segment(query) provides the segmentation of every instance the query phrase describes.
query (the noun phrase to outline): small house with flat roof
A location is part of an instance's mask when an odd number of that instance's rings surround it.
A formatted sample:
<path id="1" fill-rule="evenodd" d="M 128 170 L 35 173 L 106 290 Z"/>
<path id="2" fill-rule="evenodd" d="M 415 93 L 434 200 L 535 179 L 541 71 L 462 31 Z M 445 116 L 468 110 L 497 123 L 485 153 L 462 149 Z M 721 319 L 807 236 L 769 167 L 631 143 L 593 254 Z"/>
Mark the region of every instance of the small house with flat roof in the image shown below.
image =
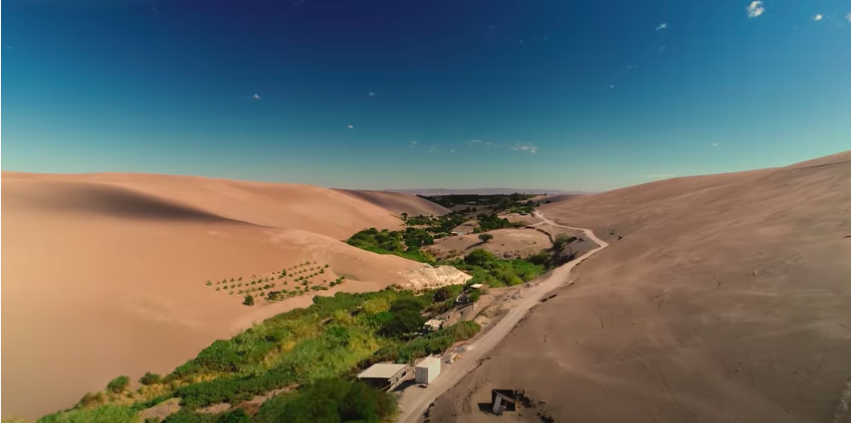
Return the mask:
<path id="1" fill-rule="evenodd" d="M 392 390 L 402 382 L 409 373 L 409 366 L 405 364 L 385 363 L 376 363 L 356 376 L 361 380 L 374 387 L 383 390 Z"/>

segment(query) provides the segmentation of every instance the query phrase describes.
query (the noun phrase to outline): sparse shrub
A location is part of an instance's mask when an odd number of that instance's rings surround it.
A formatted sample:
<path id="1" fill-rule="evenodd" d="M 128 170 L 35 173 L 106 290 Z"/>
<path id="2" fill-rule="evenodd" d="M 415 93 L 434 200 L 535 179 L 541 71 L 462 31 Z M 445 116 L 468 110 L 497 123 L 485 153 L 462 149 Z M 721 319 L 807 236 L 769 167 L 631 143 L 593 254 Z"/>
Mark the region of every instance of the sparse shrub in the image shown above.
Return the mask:
<path id="1" fill-rule="evenodd" d="M 230 291 L 229 294 L 229 295 L 233 295 L 234 293 L 234 291 Z"/>
<path id="2" fill-rule="evenodd" d="M 211 286 L 212 284 L 212 282 L 208 280 L 206 283 L 207 286 Z"/>
<path id="3" fill-rule="evenodd" d="M 236 280 L 238 281 L 242 281 L 242 277 L 240 277 Z"/>
<path id="4" fill-rule="evenodd" d="M 104 397 L 102 392 L 98 392 L 96 393 L 87 393 L 83 396 L 79 402 L 83 407 L 89 407 L 93 405 L 97 404 L 103 401 Z"/>
<path id="5" fill-rule="evenodd" d="M 147 372 L 139 379 L 139 383 L 146 386 L 161 383 L 162 379 L 160 375 L 155 373 Z"/>
<path id="6" fill-rule="evenodd" d="M 232 279 L 231 277 L 230 282 L 234 282 L 235 281 L 233 277 Z"/>
<path id="7" fill-rule="evenodd" d="M 250 295 L 246 295 L 243 302 L 243 305 L 249 306 L 253 306 L 254 304 L 254 297 Z"/>
<path id="8" fill-rule="evenodd" d="M 107 390 L 114 393 L 121 393 L 125 391 L 128 387 L 130 380 L 128 376 L 119 376 L 114 379 L 107 384 Z"/>
<path id="9" fill-rule="evenodd" d="M 217 286 L 216 291 L 220 291 L 221 289 L 222 288 L 218 287 Z"/>
<path id="10" fill-rule="evenodd" d="M 324 268 L 329 268 L 329 265 L 327 264 L 325 264 Z"/>

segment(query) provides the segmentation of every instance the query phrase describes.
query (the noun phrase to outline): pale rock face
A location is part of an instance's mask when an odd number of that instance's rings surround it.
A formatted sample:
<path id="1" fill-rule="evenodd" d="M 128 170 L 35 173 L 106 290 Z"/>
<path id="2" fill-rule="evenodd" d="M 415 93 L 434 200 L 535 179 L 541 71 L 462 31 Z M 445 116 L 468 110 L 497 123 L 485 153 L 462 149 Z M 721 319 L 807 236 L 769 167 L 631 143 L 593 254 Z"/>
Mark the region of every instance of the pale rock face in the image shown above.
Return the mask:
<path id="1" fill-rule="evenodd" d="M 402 272 L 403 278 L 408 280 L 403 284 L 403 288 L 417 290 L 436 288 L 449 285 L 459 285 L 465 283 L 473 277 L 451 266 L 440 266 L 436 268 L 426 264 L 421 266 L 409 268 Z"/>

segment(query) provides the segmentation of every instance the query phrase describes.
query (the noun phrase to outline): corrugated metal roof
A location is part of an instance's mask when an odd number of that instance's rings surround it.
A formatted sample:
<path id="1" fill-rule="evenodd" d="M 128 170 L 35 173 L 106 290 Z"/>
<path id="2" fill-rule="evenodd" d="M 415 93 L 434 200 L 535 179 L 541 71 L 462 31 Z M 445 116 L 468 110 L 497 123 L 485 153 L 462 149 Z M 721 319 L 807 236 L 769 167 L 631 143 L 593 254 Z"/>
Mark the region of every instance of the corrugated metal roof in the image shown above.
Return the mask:
<path id="1" fill-rule="evenodd" d="M 358 378 L 381 379 L 389 379 L 408 366 L 404 364 L 384 363 L 377 363 L 358 375 Z"/>

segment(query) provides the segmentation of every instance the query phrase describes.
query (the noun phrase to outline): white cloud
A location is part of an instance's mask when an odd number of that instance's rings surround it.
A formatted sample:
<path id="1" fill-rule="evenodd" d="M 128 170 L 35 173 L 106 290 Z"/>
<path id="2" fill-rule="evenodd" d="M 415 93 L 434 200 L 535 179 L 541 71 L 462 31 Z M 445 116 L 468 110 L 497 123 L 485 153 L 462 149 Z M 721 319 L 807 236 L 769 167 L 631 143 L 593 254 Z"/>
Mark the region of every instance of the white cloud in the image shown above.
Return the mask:
<path id="1" fill-rule="evenodd" d="M 455 150 L 453 149 L 450 150 L 451 153 L 455 153 Z"/>
<path id="2" fill-rule="evenodd" d="M 415 148 L 416 148 L 418 144 L 417 141 L 412 140 L 411 142 L 410 140 L 410 148 L 414 149 Z"/>
<path id="3" fill-rule="evenodd" d="M 635 65 L 628 65 L 626 68 L 629 70 L 635 69 L 639 66 Z"/>
<path id="4" fill-rule="evenodd" d="M 643 176 L 644 178 L 649 179 L 666 179 L 671 178 L 676 176 L 676 174 L 670 173 L 656 173 L 652 174 L 648 174 Z"/>
<path id="5" fill-rule="evenodd" d="M 816 14 L 812 19 L 815 21 L 819 21 L 823 19 L 823 15 L 821 14 Z"/>
<path id="6" fill-rule="evenodd" d="M 255 100 L 260 100 L 261 98 L 258 93 L 257 95 L 256 93 L 254 94 L 253 94 L 251 98 Z"/>
<path id="7" fill-rule="evenodd" d="M 472 140 L 465 142 L 470 145 L 482 144 L 483 142 L 480 140 L 475 139 L 477 140 Z"/>
<path id="8" fill-rule="evenodd" d="M 760 16 L 764 13 L 765 9 L 762 1 L 752 1 L 748 7 L 746 7 L 746 11 L 749 18 L 755 18 Z"/>
<path id="9" fill-rule="evenodd" d="M 371 91 L 370 91 L 368 95 L 371 97 L 375 97 L 375 93 Z"/>
<path id="10" fill-rule="evenodd" d="M 610 88 L 612 88 L 612 89 L 616 87 L 612 84 L 611 86 L 610 84 Z"/>
<path id="11" fill-rule="evenodd" d="M 663 22 L 663 23 L 656 27 L 655 31 L 657 31 L 667 29 L 668 25 L 668 24 Z"/>
<path id="12" fill-rule="evenodd" d="M 538 148 L 530 143 L 519 142 L 515 142 L 514 144 L 510 146 L 511 149 L 517 151 L 529 152 L 533 154 L 537 152 Z"/>
<path id="13" fill-rule="evenodd" d="M 719 143 L 711 143 L 711 146 L 714 147 L 718 147 L 719 145 Z"/>
<path id="14" fill-rule="evenodd" d="M 851 23 L 851 12 L 848 12 L 845 17 L 846 20 L 850 23 Z"/>
<path id="15" fill-rule="evenodd" d="M 348 127 L 348 129 L 354 129 L 353 125 L 349 124 Z"/>
<path id="16" fill-rule="evenodd" d="M 661 46 L 659 49 L 659 53 L 663 53 L 665 51 L 666 47 L 667 46 Z"/>
<path id="17" fill-rule="evenodd" d="M 444 151 L 442 149 L 437 146 L 433 144 L 429 147 L 428 153 L 432 153 Z"/>

